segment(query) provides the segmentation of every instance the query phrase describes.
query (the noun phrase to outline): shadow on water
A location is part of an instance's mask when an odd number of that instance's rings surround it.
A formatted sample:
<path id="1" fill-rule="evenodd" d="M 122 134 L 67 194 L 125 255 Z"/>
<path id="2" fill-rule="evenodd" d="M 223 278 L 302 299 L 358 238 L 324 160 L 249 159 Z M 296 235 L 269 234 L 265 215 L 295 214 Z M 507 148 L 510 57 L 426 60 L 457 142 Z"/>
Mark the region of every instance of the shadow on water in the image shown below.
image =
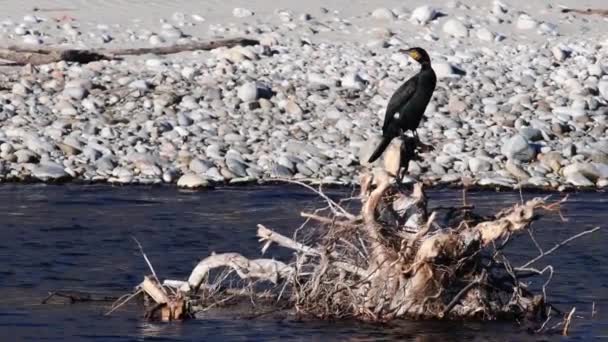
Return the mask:
<path id="1" fill-rule="evenodd" d="M 383 325 L 364 324 L 359 322 L 300 322 L 288 319 L 235 320 L 229 317 L 217 317 L 174 324 L 152 324 L 141 320 L 141 308 L 132 305 L 110 317 L 102 316 L 108 306 L 96 304 L 41 305 L 40 301 L 50 291 L 60 289 L 82 290 L 117 296 L 130 290 L 148 270 L 130 236 L 136 236 L 142 243 L 157 272 L 164 278 L 186 278 L 197 260 L 213 252 L 238 251 L 249 257 L 259 256 L 259 245 L 255 236 L 256 224 L 261 223 L 288 235 L 302 222 L 298 212 L 319 206 L 322 202 L 306 189 L 288 186 L 230 187 L 213 191 L 187 192 L 168 187 L 114 187 L 103 185 L 27 185 L 5 184 L 0 187 L 0 211 L 4 214 L 0 226 L 0 335 L 11 340 L 96 340 L 101 341 L 162 340 L 320 340 L 376 341 L 389 340 L 424 341 L 527 341 L 562 340 L 560 336 L 535 336 L 519 330 L 512 323 L 438 322 L 400 322 Z M 604 231 L 564 247 L 543 261 L 557 267 L 549 294 L 550 300 L 566 311 L 574 305 L 582 318 L 575 319 L 571 340 L 586 341 L 597 338 L 608 339 L 608 271 L 608 238 Z M 538 240 L 546 248 L 582 230 L 608 222 L 608 195 L 597 193 L 571 194 L 564 212 L 570 221 L 565 223 L 557 217 L 547 217 L 534 225 Z M 519 201 L 519 193 L 480 192 L 469 193 L 468 200 L 487 213 Z M 521 236 L 508 252 L 516 264 L 535 255 L 536 249 L 526 236 Z M 430 206 L 460 204 L 461 192 L 454 190 L 429 191 Z M 353 189 L 332 189 L 329 194 L 336 197 L 349 196 Z M 600 312 L 594 319 L 588 319 L 593 301 Z M 539 287 L 540 279 L 529 285 Z M 287 253 L 276 248 L 273 253 Z M 539 194 L 523 194 L 527 198 Z"/>

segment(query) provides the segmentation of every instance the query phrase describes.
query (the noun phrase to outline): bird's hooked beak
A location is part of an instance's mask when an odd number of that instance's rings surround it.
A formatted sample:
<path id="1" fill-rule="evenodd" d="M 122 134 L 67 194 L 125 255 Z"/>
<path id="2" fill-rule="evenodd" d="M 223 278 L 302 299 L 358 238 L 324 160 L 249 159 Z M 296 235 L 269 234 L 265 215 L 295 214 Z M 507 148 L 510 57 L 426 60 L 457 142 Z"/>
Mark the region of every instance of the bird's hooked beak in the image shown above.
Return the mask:
<path id="1" fill-rule="evenodd" d="M 408 55 L 412 58 L 417 61 L 419 61 L 422 56 L 421 56 L 419 52 L 414 49 L 403 49 L 398 51 Z"/>

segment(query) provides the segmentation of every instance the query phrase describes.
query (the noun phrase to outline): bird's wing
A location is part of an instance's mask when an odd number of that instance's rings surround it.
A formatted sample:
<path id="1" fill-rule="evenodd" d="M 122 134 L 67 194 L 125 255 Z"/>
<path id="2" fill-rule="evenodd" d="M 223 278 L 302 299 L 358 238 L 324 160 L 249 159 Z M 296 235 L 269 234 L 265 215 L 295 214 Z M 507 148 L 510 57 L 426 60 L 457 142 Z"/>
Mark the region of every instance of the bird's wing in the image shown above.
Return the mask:
<path id="1" fill-rule="evenodd" d="M 418 75 L 415 75 L 399 87 L 392 96 L 387 106 L 383 127 L 383 132 L 386 131 L 391 122 L 395 121 L 394 115 L 398 112 L 399 108 L 408 102 L 412 97 L 415 92 L 417 85 L 418 79 Z"/>

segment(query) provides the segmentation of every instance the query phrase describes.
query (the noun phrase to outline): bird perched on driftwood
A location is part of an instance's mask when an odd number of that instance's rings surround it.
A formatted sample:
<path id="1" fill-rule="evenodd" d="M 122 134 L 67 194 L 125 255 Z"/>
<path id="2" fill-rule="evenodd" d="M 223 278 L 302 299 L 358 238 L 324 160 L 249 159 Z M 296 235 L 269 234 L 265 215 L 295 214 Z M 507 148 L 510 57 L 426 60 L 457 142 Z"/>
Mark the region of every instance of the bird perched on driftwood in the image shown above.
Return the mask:
<path id="1" fill-rule="evenodd" d="M 404 133 L 409 130 L 413 131 L 416 141 L 419 142 L 416 131 L 434 91 L 436 84 L 436 76 L 434 71 L 431 66 L 430 58 L 427 52 L 422 48 L 417 47 L 405 50 L 401 50 L 419 63 L 421 66 L 419 73 L 412 77 L 397 89 L 397 90 L 392 96 L 387 107 L 382 132 L 382 140 L 367 162 L 372 163 L 380 157 L 393 139 L 400 136 Z"/>

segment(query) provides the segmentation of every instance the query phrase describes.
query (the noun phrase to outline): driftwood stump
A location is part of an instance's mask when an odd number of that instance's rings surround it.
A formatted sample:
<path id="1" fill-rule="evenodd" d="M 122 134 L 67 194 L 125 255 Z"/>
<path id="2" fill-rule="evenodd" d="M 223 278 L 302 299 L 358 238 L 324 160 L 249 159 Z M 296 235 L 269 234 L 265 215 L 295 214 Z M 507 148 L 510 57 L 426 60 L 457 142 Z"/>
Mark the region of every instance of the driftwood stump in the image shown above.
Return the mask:
<path id="1" fill-rule="evenodd" d="M 483 320 L 508 319 L 519 322 L 533 322 L 543 329 L 550 318 L 558 311 L 546 299 L 547 280 L 540 293 L 533 293 L 522 281 L 532 276 L 552 277 L 554 267 L 534 268 L 535 263 L 561 246 L 581 236 L 594 232 L 597 228 L 578 234 L 520 266 L 512 265 L 502 250 L 516 235 L 533 233 L 528 229 L 541 212 L 558 212 L 562 201 L 548 203 L 546 198 L 536 198 L 497 212 L 494 216 L 485 218 L 470 214 L 471 207 L 454 208 L 463 212 L 458 221 L 446 226 L 439 226 L 435 221 L 436 213 L 428 213 L 426 195 L 421 184 L 416 184 L 411 191 L 395 182 L 395 174 L 384 169 L 364 171 L 360 178 L 361 213 L 353 215 L 318 189 L 317 193 L 327 201 L 327 208 L 311 213 L 302 213 L 307 222 L 295 232 L 295 236 L 307 236 L 301 239 L 284 236 L 262 225 L 258 225 L 257 235 L 263 244 L 262 254 L 273 244 L 292 250 L 296 257 L 288 262 L 271 259 L 248 259 L 237 253 L 214 254 L 201 260 L 186 281 L 165 280 L 160 292 L 157 286 L 146 286 L 147 277 L 139 287 L 158 305 L 167 306 L 168 297 L 184 299 L 189 314 L 206 311 L 213 307 L 233 303 L 235 298 L 244 297 L 251 303 L 264 299 L 292 313 L 319 318 L 351 318 L 379 322 L 397 319 L 474 319 Z M 384 164 L 390 168 L 401 164 L 402 148 L 388 149 Z M 214 279 L 210 273 L 214 270 L 225 270 Z M 234 275 L 241 281 L 234 282 Z"/>

